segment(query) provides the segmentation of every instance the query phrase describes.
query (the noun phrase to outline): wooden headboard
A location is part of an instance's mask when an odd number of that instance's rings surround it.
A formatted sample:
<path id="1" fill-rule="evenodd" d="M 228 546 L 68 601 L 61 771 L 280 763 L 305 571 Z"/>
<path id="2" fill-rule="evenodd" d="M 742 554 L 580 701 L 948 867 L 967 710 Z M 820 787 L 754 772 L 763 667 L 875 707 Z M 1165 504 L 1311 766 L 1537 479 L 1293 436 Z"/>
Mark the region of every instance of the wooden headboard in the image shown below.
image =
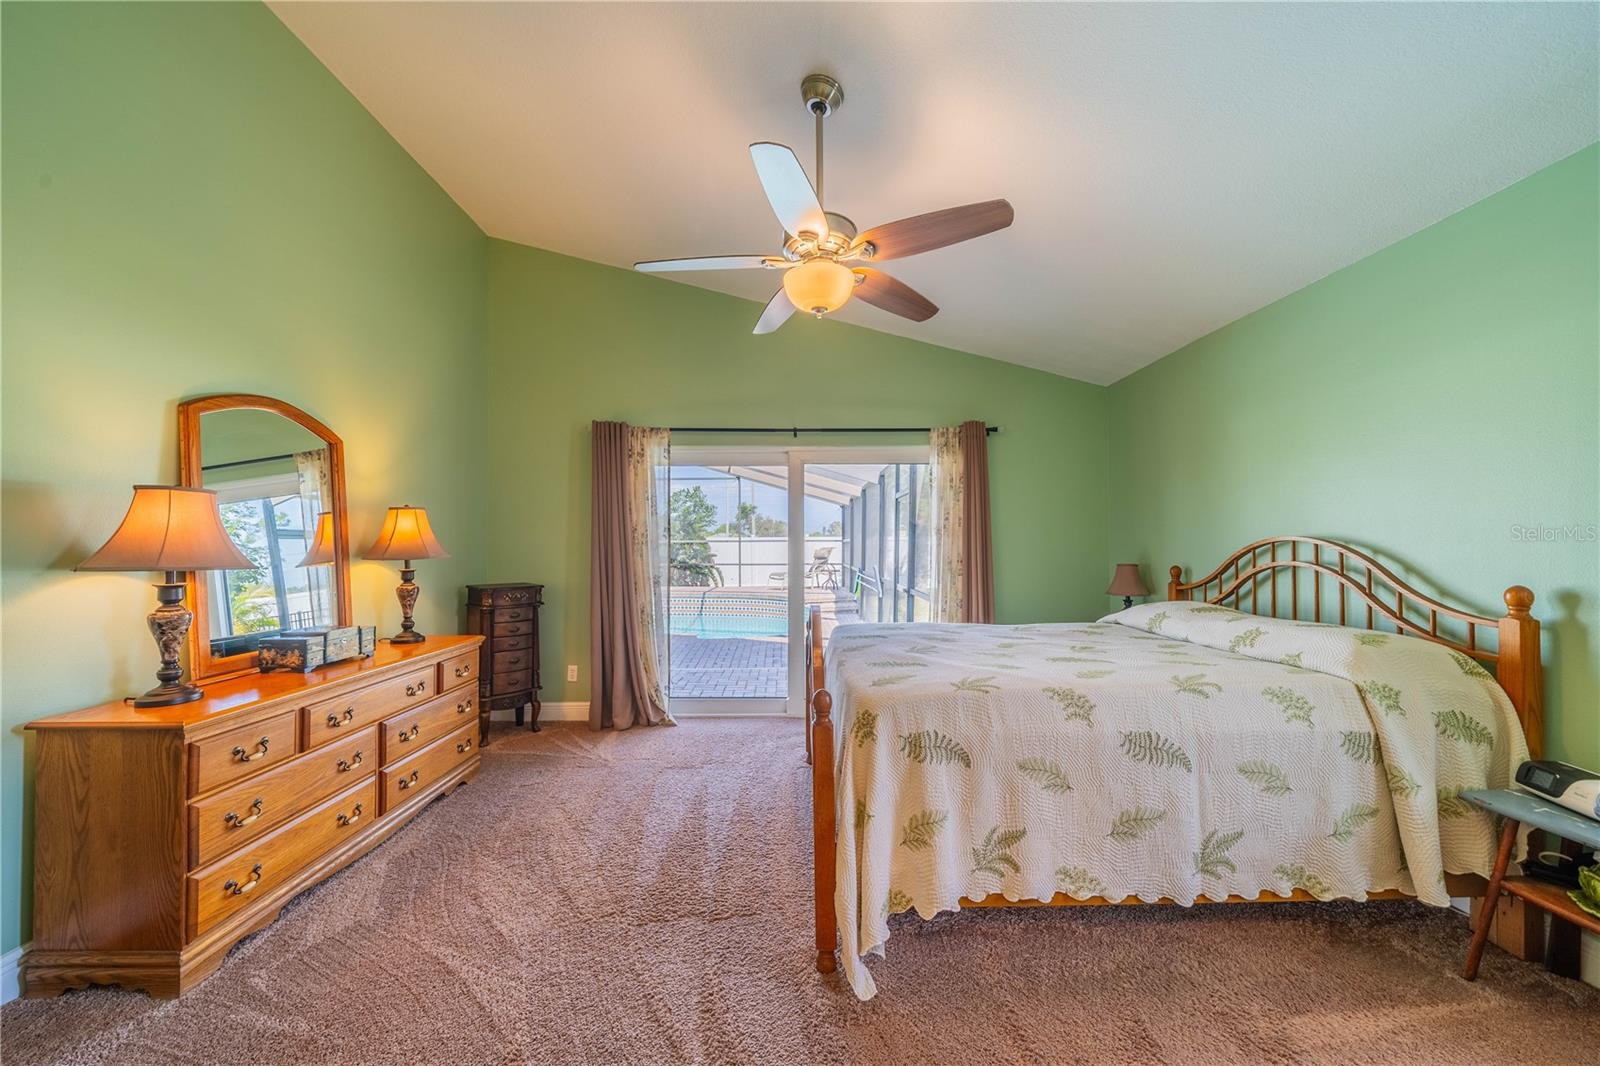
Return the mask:
<path id="1" fill-rule="evenodd" d="M 1167 598 L 1229 605 L 1252 614 L 1392 631 L 1433 641 L 1490 665 L 1520 717 L 1531 755 L 1538 759 L 1543 751 L 1542 681 L 1539 622 L 1529 614 L 1535 595 L 1526 586 L 1514 585 L 1504 591 L 1507 614 L 1497 619 L 1451 607 L 1407 585 L 1371 556 L 1348 545 L 1312 537 L 1288 536 L 1260 540 L 1240 548 L 1207 575 L 1191 582 L 1182 581 L 1182 566 L 1171 566 Z M 1482 644 L 1480 629 L 1496 634 L 1492 649 Z"/>

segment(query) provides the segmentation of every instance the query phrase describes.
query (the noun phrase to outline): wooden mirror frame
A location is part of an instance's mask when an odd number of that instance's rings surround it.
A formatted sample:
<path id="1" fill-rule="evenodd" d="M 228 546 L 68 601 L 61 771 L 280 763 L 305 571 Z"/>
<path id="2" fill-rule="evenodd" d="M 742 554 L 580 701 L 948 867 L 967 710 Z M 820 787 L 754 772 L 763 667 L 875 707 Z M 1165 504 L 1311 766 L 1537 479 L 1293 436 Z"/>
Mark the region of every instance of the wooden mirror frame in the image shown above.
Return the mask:
<path id="1" fill-rule="evenodd" d="M 333 587 L 337 595 L 337 617 L 339 626 L 351 625 L 352 607 L 350 596 L 348 522 L 342 439 L 313 416 L 284 401 L 257 394 L 220 394 L 183 401 L 178 408 L 180 463 L 180 484 L 189 487 L 204 487 L 201 453 L 201 415 L 230 410 L 257 410 L 275 413 L 291 420 L 320 438 L 329 447 L 329 475 L 334 531 Z M 195 682 L 246 673 L 258 669 L 258 654 L 251 652 L 228 656 L 212 656 L 209 635 L 209 588 L 191 572 L 186 575 L 186 600 L 194 616 L 189 635 L 190 675 Z"/>

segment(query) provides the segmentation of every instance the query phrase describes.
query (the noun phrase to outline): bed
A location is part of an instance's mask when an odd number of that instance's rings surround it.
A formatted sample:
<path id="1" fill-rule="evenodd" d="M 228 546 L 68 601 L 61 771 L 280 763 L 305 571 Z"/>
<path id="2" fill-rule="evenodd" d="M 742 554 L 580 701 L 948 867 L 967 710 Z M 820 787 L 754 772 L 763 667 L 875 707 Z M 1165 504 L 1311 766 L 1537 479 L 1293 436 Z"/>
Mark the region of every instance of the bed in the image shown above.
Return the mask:
<path id="1" fill-rule="evenodd" d="M 1506 786 L 1518 763 L 1541 749 L 1538 624 L 1530 615 L 1533 594 L 1519 585 L 1505 591 L 1507 614 L 1498 620 L 1457 609 L 1419 592 L 1354 547 L 1292 536 L 1249 544 L 1201 579 L 1186 582 L 1173 566 L 1167 601 L 1140 605 L 1090 623 L 1005 625 L 840 625 L 824 646 L 817 609 L 807 618 L 807 754 L 812 766 L 817 969 L 832 972 L 837 954 L 855 994 L 870 999 L 876 987 L 864 959 L 885 950 L 891 915 L 913 910 L 923 917 L 968 906 L 1245 902 L 1416 898 L 1442 907 L 1453 896 L 1480 895 L 1496 854 L 1490 817 L 1459 799 L 1464 789 Z"/>

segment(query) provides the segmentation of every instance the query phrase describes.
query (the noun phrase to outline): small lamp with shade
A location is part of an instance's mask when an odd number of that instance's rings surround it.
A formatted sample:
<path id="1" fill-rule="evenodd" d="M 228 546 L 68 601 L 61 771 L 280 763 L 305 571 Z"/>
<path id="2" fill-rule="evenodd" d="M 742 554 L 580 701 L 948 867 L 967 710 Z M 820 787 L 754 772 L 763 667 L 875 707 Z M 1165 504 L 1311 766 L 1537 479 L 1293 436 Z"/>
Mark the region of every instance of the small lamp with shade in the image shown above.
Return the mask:
<path id="1" fill-rule="evenodd" d="M 335 560 L 334 537 L 334 516 L 332 512 L 325 511 L 320 513 L 312 544 L 305 557 L 297 564 L 297 568 L 306 568 L 311 566 L 332 564 Z"/>
<path id="2" fill-rule="evenodd" d="M 162 707 L 198 700 L 204 694 L 200 687 L 183 682 L 179 654 L 192 623 L 192 612 L 183 604 L 185 588 L 182 572 L 228 569 L 253 569 L 255 564 L 238 549 L 222 525 L 214 490 L 169 486 L 137 485 L 127 513 L 116 531 L 104 545 L 75 568 L 80 571 L 165 572 L 166 580 L 156 585 L 159 607 L 146 617 L 150 631 L 157 642 L 162 664 L 156 675 L 161 684 L 131 701 L 136 707 Z"/>
<path id="3" fill-rule="evenodd" d="M 415 571 L 411 560 L 447 557 L 447 553 L 435 537 L 425 508 L 405 505 L 388 509 L 383 526 L 376 540 L 363 556 L 367 559 L 401 561 L 401 583 L 396 590 L 403 614 L 402 631 L 391 638 L 391 644 L 402 645 L 425 642 L 425 635 L 415 630 L 412 614 L 420 589 L 414 582 Z"/>
<path id="4" fill-rule="evenodd" d="M 1122 595 L 1124 609 L 1132 608 L 1134 596 L 1144 597 L 1149 595 L 1149 591 L 1144 584 L 1140 575 L 1137 563 L 1121 563 L 1116 565 L 1113 578 L 1107 590 L 1108 595 Z"/>

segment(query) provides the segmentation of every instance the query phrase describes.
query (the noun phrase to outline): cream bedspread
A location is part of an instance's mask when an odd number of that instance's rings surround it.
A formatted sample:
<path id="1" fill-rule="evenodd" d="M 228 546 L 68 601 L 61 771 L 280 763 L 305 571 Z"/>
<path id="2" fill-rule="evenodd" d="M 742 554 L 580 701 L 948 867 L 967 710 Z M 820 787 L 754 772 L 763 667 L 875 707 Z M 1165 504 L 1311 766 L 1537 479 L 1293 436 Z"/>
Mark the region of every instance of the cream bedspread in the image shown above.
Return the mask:
<path id="1" fill-rule="evenodd" d="M 1475 661 L 1422 639 L 1264 618 L 1195 603 L 1155 603 L 1116 613 L 1094 624 L 840 626 L 827 647 L 827 674 L 837 710 L 837 907 L 844 973 L 861 999 L 876 993 L 863 955 L 883 952 L 890 914 L 912 909 L 925 918 L 998 891 L 1011 900 L 1101 896 L 1178 900 L 1303 889 L 1323 899 L 1397 888 L 1444 906 L 1443 872 L 1489 873 L 1496 843 L 1488 816 L 1459 799 L 1462 789 L 1505 786 L 1528 751 L 1519 723 L 1504 692 Z"/>

